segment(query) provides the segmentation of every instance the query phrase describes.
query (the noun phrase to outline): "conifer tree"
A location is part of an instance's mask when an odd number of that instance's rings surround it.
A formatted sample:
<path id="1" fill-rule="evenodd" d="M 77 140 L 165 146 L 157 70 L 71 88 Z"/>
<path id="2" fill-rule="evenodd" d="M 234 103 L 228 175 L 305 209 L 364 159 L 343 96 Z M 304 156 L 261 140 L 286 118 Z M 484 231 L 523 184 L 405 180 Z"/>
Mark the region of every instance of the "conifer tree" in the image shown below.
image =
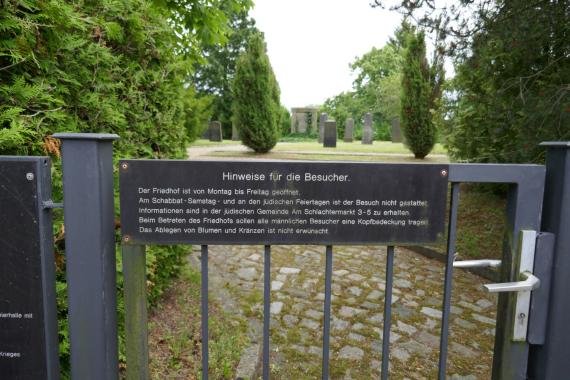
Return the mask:
<path id="1" fill-rule="evenodd" d="M 424 33 L 412 31 L 407 35 L 402 77 L 401 120 L 401 126 L 409 149 L 413 152 L 415 157 L 421 159 L 428 155 L 435 145 L 436 137 L 436 129 L 432 119 L 430 108 L 432 101 L 431 97 L 430 70 L 426 55 Z"/>
<path id="2" fill-rule="evenodd" d="M 280 90 L 267 55 L 263 37 L 260 33 L 256 33 L 249 39 L 247 49 L 238 59 L 233 86 L 233 115 L 235 124 L 239 131 L 243 144 L 249 147 L 258 153 L 265 153 L 271 150 L 276 144 L 279 137 L 280 103 Z"/>

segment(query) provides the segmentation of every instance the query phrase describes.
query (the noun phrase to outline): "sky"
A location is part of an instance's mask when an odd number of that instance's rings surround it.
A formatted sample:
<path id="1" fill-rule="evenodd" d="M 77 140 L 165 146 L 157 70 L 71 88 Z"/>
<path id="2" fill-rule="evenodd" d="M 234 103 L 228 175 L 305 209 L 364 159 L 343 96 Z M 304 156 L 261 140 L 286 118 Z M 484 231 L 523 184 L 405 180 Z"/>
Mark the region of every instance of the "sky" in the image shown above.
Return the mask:
<path id="1" fill-rule="evenodd" d="M 351 90 L 354 77 L 350 73 L 349 63 L 353 62 L 357 56 L 361 56 L 374 47 L 381 48 L 387 41 L 401 21 L 401 15 L 395 12 L 371 7 L 370 0 L 289 0 L 285 1 L 267 0 L 255 0 L 255 5 L 250 14 L 256 21 L 256 25 L 265 35 L 269 57 L 281 89 L 281 103 L 288 108 L 322 104 L 326 99 L 342 92 Z"/>

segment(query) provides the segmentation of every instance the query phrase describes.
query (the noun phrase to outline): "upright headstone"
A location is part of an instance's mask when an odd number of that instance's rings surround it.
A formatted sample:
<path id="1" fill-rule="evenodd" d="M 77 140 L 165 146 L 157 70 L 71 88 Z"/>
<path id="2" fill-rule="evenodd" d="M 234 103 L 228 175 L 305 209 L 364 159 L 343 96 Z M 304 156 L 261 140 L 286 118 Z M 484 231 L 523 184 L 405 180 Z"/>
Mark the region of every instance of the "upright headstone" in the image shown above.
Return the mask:
<path id="1" fill-rule="evenodd" d="M 365 118 L 365 120 L 362 133 L 362 144 L 372 144 L 373 142 L 372 118 L 372 117 L 371 113 L 366 113 Z"/>
<path id="2" fill-rule="evenodd" d="M 324 133 L 324 147 L 329 147 L 336 148 L 337 136 L 337 134 L 336 121 L 332 120 L 327 120 L 326 122 L 325 120 Z"/>
<path id="3" fill-rule="evenodd" d="M 392 142 L 395 143 L 401 143 L 403 142 L 403 138 L 402 133 L 400 126 L 400 121 L 399 117 L 394 117 L 392 120 L 392 127 L 391 132 Z"/>
<path id="4" fill-rule="evenodd" d="M 210 141 L 221 142 L 222 140 L 222 130 L 221 123 L 218 121 L 213 121 L 209 123 L 209 139 Z"/>
<path id="5" fill-rule="evenodd" d="M 354 121 L 352 118 L 348 118 L 346 121 L 344 133 L 344 142 L 353 142 L 354 134 Z"/>
<path id="6" fill-rule="evenodd" d="M 236 126 L 232 123 L 232 141 L 238 141 L 240 140 L 239 131 Z"/>
<path id="7" fill-rule="evenodd" d="M 328 117 L 327 113 L 322 113 L 320 117 L 319 126 L 319 143 L 323 143 L 324 141 L 324 134 L 325 122 L 327 121 Z"/>

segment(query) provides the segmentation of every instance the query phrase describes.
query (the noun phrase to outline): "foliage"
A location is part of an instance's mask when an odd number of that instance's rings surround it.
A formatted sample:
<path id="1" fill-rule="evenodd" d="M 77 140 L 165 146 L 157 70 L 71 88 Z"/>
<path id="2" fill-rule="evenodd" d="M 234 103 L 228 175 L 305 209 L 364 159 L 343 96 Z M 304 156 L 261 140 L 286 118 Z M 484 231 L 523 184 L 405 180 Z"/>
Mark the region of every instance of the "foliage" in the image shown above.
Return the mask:
<path id="1" fill-rule="evenodd" d="M 279 137 L 280 103 L 280 90 L 267 55 L 262 33 L 256 33 L 249 39 L 247 49 L 238 59 L 233 87 L 233 112 L 235 124 L 239 131 L 243 143 L 258 153 L 265 153 L 272 149 L 276 144 Z"/>
<path id="2" fill-rule="evenodd" d="M 471 56 L 458 61 L 456 78 L 453 82 L 453 89 L 457 95 L 446 104 L 450 119 L 445 130 L 447 146 L 453 158 L 478 162 L 543 162 L 545 150 L 537 145 L 543 141 L 570 140 L 570 27 L 569 2 L 547 2 L 531 7 L 525 6 L 526 2 L 515 1 L 499 9 L 496 17 L 484 23 L 484 31 L 474 36 Z"/>
<path id="3" fill-rule="evenodd" d="M 186 2 L 194 7 L 194 27 L 190 36 L 177 34 L 168 18 L 171 14 L 164 7 L 142 0 L 79 1 L 72 3 L 60 0 L 41 1 L 17 0 L 3 0 L 0 9 L 0 154 L 29 155 L 51 155 L 55 163 L 53 171 L 54 199 L 61 199 L 61 178 L 58 142 L 50 136 L 57 132 L 117 133 L 122 138 L 114 145 L 115 157 L 184 158 L 187 142 L 198 134 L 197 126 L 208 118 L 208 98 L 196 98 L 194 89 L 182 85 L 197 57 L 191 54 L 180 55 L 182 40 L 190 47 L 222 38 L 227 26 L 220 24 L 224 19 L 208 16 L 219 12 L 206 1 L 198 0 Z M 65 261 L 61 215 L 55 215 L 55 230 L 58 234 L 56 247 L 59 330 L 63 377 L 67 376 L 69 353 L 66 300 Z M 179 247 L 156 247 L 148 250 L 148 270 L 152 300 L 164 289 L 169 278 L 176 273 L 185 251 Z M 123 308 L 119 299 L 119 321 L 122 321 Z M 119 264 L 118 286 L 119 294 L 122 286 Z"/>
<path id="4" fill-rule="evenodd" d="M 232 127 L 232 104 L 233 98 L 231 87 L 235 73 L 237 60 L 240 54 L 245 50 L 248 40 L 252 34 L 259 32 L 255 26 L 255 21 L 249 17 L 246 10 L 232 14 L 231 9 L 224 4 L 221 9 L 228 15 L 232 32 L 226 44 L 208 44 L 203 47 L 202 52 L 205 58 L 194 65 L 194 72 L 189 80 L 195 86 L 200 96 L 208 96 L 212 98 L 212 120 L 221 121 L 224 136 L 230 136 Z"/>
<path id="5" fill-rule="evenodd" d="M 535 0 L 531 1 L 461 0 L 461 6 L 456 6 L 451 3 L 435 5 L 432 0 L 407 1 L 403 0 L 385 1 L 375 0 L 376 4 L 390 3 L 395 4 L 393 8 L 413 17 L 422 26 L 435 33 L 438 43 L 436 51 L 441 57 L 445 54 L 454 60 L 457 74 L 442 106 L 441 122 L 447 146 L 453 158 L 476 162 L 543 162 L 544 151 L 537 145 L 543 140 L 568 140 L 570 136 L 570 38 L 570 4 L 569 0 L 551 1 Z"/>
<path id="6" fill-rule="evenodd" d="M 431 151 L 435 144 L 436 140 L 436 132 L 430 108 L 431 104 L 430 68 L 426 57 L 424 33 L 420 31 L 417 33 L 413 32 L 409 33 L 406 42 L 402 80 L 401 117 L 401 125 L 402 131 L 405 137 L 406 144 L 414 154 L 416 158 L 424 158 Z"/>
<path id="7" fill-rule="evenodd" d="M 291 116 L 288 109 L 285 107 L 281 105 L 280 108 L 280 124 L 279 122 L 281 136 L 286 136 L 291 134 Z"/>
<path id="8" fill-rule="evenodd" d="M 403 60 L 402 53 L 403 37 L 409 24 L 404 24 L 401 28 L 397 29 L 394 36 L 386 45 L 379 49 L 374 47 L 362 56 L 357 58 L 349 66 L 356 78 L 353 83 L 353 91 L 342 93 L 325 101 L 324 108 L 337 122 L 339 137 L 344 135 L 345 121 L 349 116 L 355 119 L 355 137 L 359 138 L 362 126 L 362 119 L 367 112 L 373 113 L 373 127 L 375 139 L 382 140 L 390 140 L 391 130 L 390 124 L 393 117 L 400 116 L 401 83 L 401 75 Z"/>

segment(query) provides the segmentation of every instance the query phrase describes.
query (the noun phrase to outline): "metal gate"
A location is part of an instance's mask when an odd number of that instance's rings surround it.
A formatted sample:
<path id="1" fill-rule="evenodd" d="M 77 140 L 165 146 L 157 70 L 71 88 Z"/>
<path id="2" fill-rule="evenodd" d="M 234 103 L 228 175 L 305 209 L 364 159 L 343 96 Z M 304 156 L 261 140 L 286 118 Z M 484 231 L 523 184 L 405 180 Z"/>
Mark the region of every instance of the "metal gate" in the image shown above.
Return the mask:
<path id="1" fill-rule="evenodd" d="M 499 298 L 492 379 L 561 379 L 569 373 L 570 365 L 564 355 L 565 346 L 570 342 L 570 325 L 564 320 L 570 310 L 570 302 L 565 294 L 570 288 L 570 254 L 570 143 L 545 143 L 548 158 L 545 165 L 450 164 L 447 176 L 451 189 L 447 238 L 447 250 L 439 357 L 439 379 L 446 379 L 447 348 L 453 267 L 486 266 L 500 266 L 502 284 L 487 284 L 488 291 L 500 293 Z M 69 260 L 67 265 L 69 296 L 72 377 L 78 379 L 116 379 L 118 375 L 116 319 L 113 219 L 114 212 L 112 142 L 114 135 L 58 134 L 63 143 L 63 184 L 65 200 L 66 247 Z M 454 262 L 458 205 L 460 196 L 459 187 L 460 183 L 503 183 L 509 185 L 507 201 L 508 228 L 504 243 L 503 257 L 500 262 L 490 260 Z M 145 247 L 124 237 L 122 247 L 124 272 L 127 343 L 127 378 L 132 379 L 148 379 L 148 356 L 146 312 Z M 382 379 L 389 378 L 388 367 L 394 245 L 389 245 L 387 252 L 385 300 L 382 353 Z M 322 378 L 328 380 L 331 289 L 334 247 L 327 244 L 326 251 Z M 208 245 L 202 245 L 202 375 L 207 380 L 208 356 Z M 271 246 L 265 244 L 264 286 L 263 379 L 269 378 L 269 325 Z"/>

